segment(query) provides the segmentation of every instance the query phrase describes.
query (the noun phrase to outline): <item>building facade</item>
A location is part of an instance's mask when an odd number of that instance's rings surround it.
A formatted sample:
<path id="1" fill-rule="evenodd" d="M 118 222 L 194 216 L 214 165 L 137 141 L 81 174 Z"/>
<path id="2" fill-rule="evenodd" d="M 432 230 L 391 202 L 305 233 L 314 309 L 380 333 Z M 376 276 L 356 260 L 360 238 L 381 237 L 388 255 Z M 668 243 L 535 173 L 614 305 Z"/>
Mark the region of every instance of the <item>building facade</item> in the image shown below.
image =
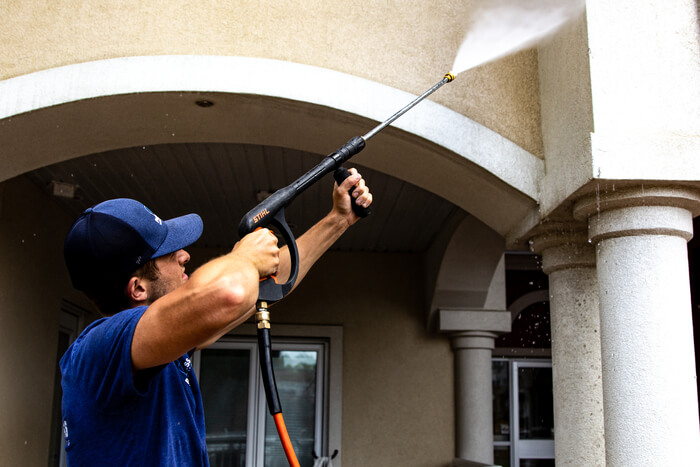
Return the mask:
<path id="1" fill-rule="evenodd" d="M 587 1 L 584 10 L 552 36 L 534 46 L 464 72 L 370 141 L 352 161 L 361 167 L 376 198 L 376 211 L 322 260 L 297 291 L 277 307 L 280 364 L 289 369 L 289 394 L 312 409 L 298 411 L 314 433 L 303 435 L 304 459 L 335 454 L 334 466 L 505 464 L 538 465 L 536 457 L 552 442 L 556 465 L 692 465 L 700 462 L 700 437 L 688 250 L 700 204 L 700 20 L 696 0 Z M 0 291 L 0 341 L 6 355 L 2 362 L 0 465 L 60 465 L 60 438 L 55 432 L 56 359 L 76 331 L 97 316 L 91 303 L 71 288 L 62 259 L 62 240 L 77 212 L 109 196 L 137 197 L 165 218 L 193 211 L 204 213 L 205 237 L 192 251 L 195 264 L 232 246 L 238 219 L 266 192 L 284 186 L 352 136 L 364 134 L 450 72 L 458 47 L 488 2 L 314 1 L 199 2 L 63 0 L 49 3 L 9 1 L 0 6 L 5 26 L 0 31 Z M 514 424 L 495 425 L 496 376 L 506 361 L 511 375 L 531 375 L 551 366 L 553 432 L 529 443 L 511 441 Z M 244 436 L 212 437 L 211 453 L 231 465 L 254 465 L 270 452 L 252 375 L 241 404 L 210 391 L 205 404 L 242 414 Z M 239 365 L 242 375 L 254 364 L 246 326 L 198 358 L 202 387 L 229 381 L 219 365 Z M 528 305 L 548 301 L 551 349 L 513 350 L 508 341 Z M 547 287 L 507 299 L 510 273 L 525 256 L 549 277 Z M 329 196 L 330 187 L 312 192 L 290 215 L 301 229 L 326 209 L 318 200 Z M 222 430 L 234 421 L 210 416 L 207 423 Z M 246 446 L 245 460 L 228 452 L 236 445 Z M 305 384 L 314 396 L 297 392 Z"/>

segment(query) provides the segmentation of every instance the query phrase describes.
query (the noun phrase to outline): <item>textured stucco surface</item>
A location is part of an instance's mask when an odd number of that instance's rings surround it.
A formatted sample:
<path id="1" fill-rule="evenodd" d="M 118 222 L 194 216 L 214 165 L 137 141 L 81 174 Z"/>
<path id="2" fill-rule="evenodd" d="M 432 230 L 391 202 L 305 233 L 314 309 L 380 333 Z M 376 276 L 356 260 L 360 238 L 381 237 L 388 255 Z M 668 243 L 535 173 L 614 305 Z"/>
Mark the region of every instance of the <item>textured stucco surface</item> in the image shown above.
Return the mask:
<path id="1" fill-rule="evenodd" d="M 119 57 L 151 55 L 218 55 L 269 58 L 328 68 L 375 81 L 418 95 L 449 71 L 470 19 L 473 3 L 454 0 L 437 5 L 424 2 L 382 1 L 366 2 L 361 0 L 336 2 L 294 0 L 290 1 L 225 2 L 210 0 L 199 2 L 126 0 L 121 2 L 60 0 L 49 2 L 23 2 L 13 0 L 0 4 L 0 16 L 6 19 L 0 33 L 0 80 L 60 66 Z M 529 50 L 461 74 L 452 85 L 433 97 L 436 101 L 496 131 L 533 154 L 542 155 L 536 51 Z"/>
<path id="2" fill-rule="evenodd" d="M 680 237 L 661 235 L 642 235 L 604 239 L 597 246 L 598 277 L 600 286 L 601 336 L 607 465 L 679 465 L 691 463 L 700 458 L 698 439 L 697 396 L 689 290 L 686 240 Z"/>
<path id="3" fill-rule="evenodd" d="M 557 270 L 549 274 L 552 339 L 552 365 L 554 388 L 554 405 L 555 449 L 558 464 L 566 466 L 589 465 L 605 465 L 604 421 L 602 395 L 602 381 L 600 347 L 600 329 L 596 269 L 592 266 Z"/>
<path id="4" fill-rule="evenodd" d="M 693 0 L 608 1 L 604 0 L 587 0 L 586 14 L 539 48 L 538 59 L 546 175 L 541 183 L 540 210 L 542 217 L 550 215 L 580 188 L 594 189 L 595 180 L 680 180 L 697 182 L 700 178 L 700 24 L 697 1 Z"/>

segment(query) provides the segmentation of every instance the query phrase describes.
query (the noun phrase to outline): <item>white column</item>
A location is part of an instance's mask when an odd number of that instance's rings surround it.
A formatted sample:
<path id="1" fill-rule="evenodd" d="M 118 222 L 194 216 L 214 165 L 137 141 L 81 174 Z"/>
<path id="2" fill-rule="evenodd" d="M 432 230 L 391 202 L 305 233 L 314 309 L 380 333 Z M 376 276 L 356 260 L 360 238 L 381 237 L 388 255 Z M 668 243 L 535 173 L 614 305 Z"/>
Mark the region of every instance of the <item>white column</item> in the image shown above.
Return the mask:
<path id="1" fill-rule="evenodd" d="M 492 388 L 492 352 L 495 346 L 495 340 L 498 335 L 510 331 L 510 314 L 507 310 L 493 311 L 439 310 L 439 331 L 449 333 L 454 354 L 456 430 L 456 458 L 487 464 L 493 464 L 493 411 Z"/>
<path id="2" fill-rule="evenodd" d="M 558 223 L 546 225 L 545 229 L 531 240 L 534 252 L 542 256 L 543 271 L 549 276 L 554 412 L 554 426 L 555 458 L 558 466 L 605 466 L 605 450 L 601 362 L 599 306 L 594 248 L 587 241 L 585 224 Z"/>
<path id="3" fill-rule="evenodd" d="M 599 285 L 603 387 L 607 466 L 624 466 L 700 465 L 700 440 L 687 252 L 687 242 L 692 236 L 692 212 L 700 209 L 700 192 L 688 188 L 640 187 L 601 193 L 581 200 L 574 207 L 575 217 L 588 220 L 590 238 L 596 249 L 597 276 Z"/>

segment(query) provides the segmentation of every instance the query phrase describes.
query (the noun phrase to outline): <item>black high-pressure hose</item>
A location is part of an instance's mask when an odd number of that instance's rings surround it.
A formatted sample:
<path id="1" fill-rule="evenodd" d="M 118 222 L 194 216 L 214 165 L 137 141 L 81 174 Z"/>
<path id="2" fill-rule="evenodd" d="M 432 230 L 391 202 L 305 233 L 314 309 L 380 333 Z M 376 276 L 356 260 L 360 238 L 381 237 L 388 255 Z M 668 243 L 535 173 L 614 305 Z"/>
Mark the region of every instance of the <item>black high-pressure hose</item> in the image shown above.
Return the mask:
<path id="1" fill-rule="evenodd" d="M 334 178 L 339 185 L 350 175 L 349 171 L 342 167 L 343 163 L 362 150 L 368 140 L 443 85 L 454 80 L 455 76 L 448 72 L 438 83 L 385 121 L 363 136 L 355 136 L 334 152 L 323 159 L 319 164 L 288 186 L 277 191 L 246 214 L 239 224 L 239 235 L 242 237 L 255 230 L 269 226 L 277 227 L 289 248 L 291 263 L 291 273 L 286 283 L 279 284 L 275 276 L 263 278 L 260 283 L 256 317 L 259 354 L 262 376 L 269 410 L 275 421 L 278 433 L 290 466 L 300 467 L 282 416 L 282 411 L 272 363 L 270 335 L 270 314 L 267 306 L 279 300 L 291 291 L 298 275 L 299 255 L 295 239 L 284 217 L 284 208 L 302 192 L 330 172 L 334 172 Z M 364 218 L 370 214 L 370 209 L 352 203 L 353 210 L 358 217 Z"/>
<path id="2" fill-rule="evenodd" d="M 256 317 L 258 324 L 257 334 L 260 365 L 265 392 L 269 410 L 273 418 L 284 452 L 291 467 L 298 467 L 300 466 L 286 428 L 282 414 L 282 410 L 278 392 L 272 363 L 272 359 L 270 335 L 269 313 L 267 310 L 267 303 L 263 302 L 258 302 Z"/>

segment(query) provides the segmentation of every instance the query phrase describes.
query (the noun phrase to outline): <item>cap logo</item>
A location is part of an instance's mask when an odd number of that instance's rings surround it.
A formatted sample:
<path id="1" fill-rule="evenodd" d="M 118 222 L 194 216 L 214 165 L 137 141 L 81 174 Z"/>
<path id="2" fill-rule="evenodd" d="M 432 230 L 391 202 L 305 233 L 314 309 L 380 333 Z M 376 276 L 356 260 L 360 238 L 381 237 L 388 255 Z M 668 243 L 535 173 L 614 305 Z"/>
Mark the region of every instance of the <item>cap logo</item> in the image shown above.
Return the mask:
<path id="1" fill-rule="evenodd" d="M 144 209 L 154 217 L 155 222 L 159 224 L 159 225 L 163 225 L 163 221 L 154 213 L 144 205 Z"/>

